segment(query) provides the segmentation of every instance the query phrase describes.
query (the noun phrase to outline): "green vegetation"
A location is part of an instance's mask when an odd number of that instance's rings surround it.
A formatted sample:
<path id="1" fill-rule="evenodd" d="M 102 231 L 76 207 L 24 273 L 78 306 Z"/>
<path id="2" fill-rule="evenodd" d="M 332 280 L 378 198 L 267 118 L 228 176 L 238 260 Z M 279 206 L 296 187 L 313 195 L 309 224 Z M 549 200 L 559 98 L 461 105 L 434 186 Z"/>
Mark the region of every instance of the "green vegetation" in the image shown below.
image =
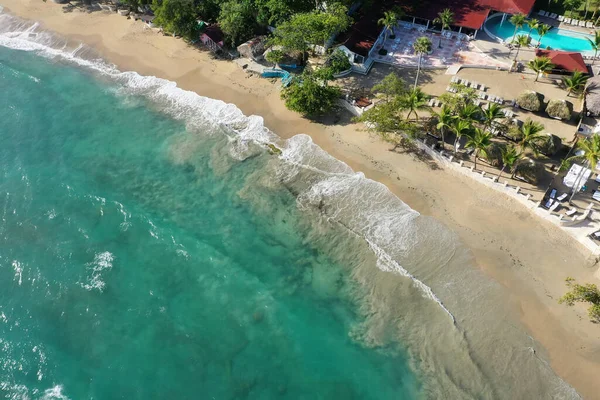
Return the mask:
<path id="1" fill-rule="evenodd" d="M 521 28 L 526 22 L 526 17 L 523 13 L 519 13 L 511 16 L 510 20 L 509 20 L 515 27 L 513 35 L 513 40 L 514 42 L 516 38 L 516 34 L 517 30 Z"/>
<path id="2" fill-rule="evenodd" d="M 270 51 L 265 55 L 265 59 L 269 62 L 270 62 L 276 65 L 280 63 L 285 57 L 286 56 L 284 52 L 278 49 L 274 49 Z"/>
<path id="3" fill-rule="evenodd" d="M 543 37 L 549 32 L 552 27 L 549 25 L 545 24 L 541 24 L 537 27 L 537 31 L 539 36 L 538 46 L 539 48 L 539 43 L 541 43 Z"/>
<path id="4" fill-rule="evenodd" d="M 548 72 L 552 70 L 556 65 L 552 64 L 548 57 L 537 57 L 528 62 L 528 67 L 533 70 L 536 74 L 535 82 L 539 81 L 538 80 L 540 75 Z"/>
<path id="5" fill-rule="evenodd" d="M 230 46 L 235 46 L 252 38 L 257 27 L 255 21 L 254 10 L 251 2 L 247 0 L 243 1 L 233 0 L 229 0 L 221 5 L 221 10 L 217 20 L 221 29 L 225 35 L 225 40 Z"/>
<path id="6" fill-rule="evenodd" d="M 313 117 L 325 114 L 333 109 L 341 95 L 341 90 L 337 87 L 328 85 L 328 80 L 331 79 L 331 72 L 325 68 L 313 72 L 305 71 L 300 78 L 296 79 L 286 88 L 282 90 L 281 97 L 285 100 L 285 104 L 288 109 L 298 112 L 309 117 Z"/>
<path id="7" fill-rule="evenodd" d="M 328 66 L 333 74 L 337 74 L 349 70 L 352 66 L 347 55 L 344 51 L 338 49 L 333 52 L 330 57 L 328 61 Z"/>
<path id="8" fill-rule="evenodd" d="M 440 24 L 442 27 L 442 34 L 444 30 L 445 29 L 450 29 L 450 27 L 454 22 L 454 13 L 448 8 L 447 8 L 440 12 L 439 11 L 437 18 L 433 19 L 434 24 Z M 441 47 L 441 39 L 440 39 L 438 48 L 439 47 Z"/>
<path id="9" fill-rule="evenodd" d="M 591 320 L 596 323 L 600 323 L 600 291 L 595 284 L 586 284 L 582 285 L 576 283 L 574 278 L 568 277 L 566 281 L 567 286 L 570 290 L 558 300 L 560 304 L 565 304 L 572 307 L 577 302 L 587 303 L 591 305 L 588 309 L 588 314 Z"/>
<path id="10" fill-rule="evenodd" d="M 419 56 L 418 61 L 417 71 L 414 85 L 414 89 L 417 89 L 418 80 L 421 68 L 423 54 L 431 52 L 432 43 L 428 37 L 420 37 L 415 40 L 413 45 L 414 51 Z"/>
<path id="11" fill-rule="evenodd" d="M 518 141 L 518 146 L 521 152 L 525 153 L 528 149 L 532 151 L 536 156 L 539 152 L 540 146 L 540 141 L 546 140 L 546 136 L 542 134 L 544 126 L 539 123 L 535 122 L 529 119 L 519 128 L 520 138 Z"/>
<path id="12" fill-rule="evenodd" d="M 473 134 L 469 136 L 465 146 L 467 148 L 472 148 L 475 150 L 474 155 L 474 168 L 477 169 L 477 161 L 479 154 L 483 154 L 487 159 L 487 151 L 492 143 L 492 133 L 486 132 L 480 128 L 476 127 L 474 130 Z"/>
<path id="13" fill-rule="evenodd" d="M 516 65 L 519 52 L 521 48 L 521 47 L 525 47 L 529 46 L 530 38 L 525 35 L 517 35 L 515 39 L 514 38 L 513 43 L 516 47 L 516 49 L 515 56 L 513 62 L 513 68 L 515 64 Z"/>
<path id="14" fill-rule="evenodd" d="M 283 47 L 285 51 L 300 51 L 304 55 L 311 45 L 324 45 L 326 41 L 332 34 L 346 30 L 352 20 L 346 15 L 347 11 L 346 7 L 338 3 L 333 3 L 327 7 L 327 11 L 322 11 L 318 10 L 304 13 L 299 13 L 295 14 L 288 20 L 280 24 L 275 31 L 272 38 L 271 43 L 275 45 L 279 45 Z"/>
<path id="15" fill-rule="evenodd" d="M 194 5 L 191 1 L 183 0 L 153 0 L 152 6 L 155 16 L 154 23 L 162 27 L 165 32 L 176 35 L 180 35 L 191 40 L 196 35 L 198 24 L 196 18 L 196 13 Z"/>
<path id="16" fill-rule="evenodd" d="M 592 64 L 594 64 L 599 50 L 600 50 L 600 31 L 595 30 L 594 33 L 594 37 L 593 39 L 587 38 L 587 39 L 591 46 L 594 51 L 594 58 Z"/>
<path id="17" fill-rule="evenodd" d="M 507 169 L 511 174 L 511 178 L 515 178 L 514 177 L 519 160 L 523 157 L 522 153 L 517 150 L 514 146 L 509 146 L 502 150 L 501 160 L 502 162 L 502 167 L 498 175 L 498 181 L 501 177 L 501 174 Z"/>
<path id="18" fill-rule="evenodd" d="M 457 117 L 453 115 L 452 111 L 445 103 L 441 109 L 439 113 L 433 112 L 432 115 L 436 122 L 436 128 L 440 131 L 441 135 L 441 139 L 442 149 L 446 148 L 445 147 L 445 134 L 446 130 L 452 129 L 454 121 Z"/>
<path id="19" fill-rule="evenodd" d="M 386 11 L 383 18 L 378 19 L 378 25 L 384 26 L 385 32 L 384 37 L 384 41 L 387 41 L 388 33 L 394 34 L 394 28 L 397 24 L 399 20 L 398 15 L 393 11 Z"/>
<path id="20" fill-rule="evenodd" d="M 408 111 L 406 117 L 407 121 L 413 113 L 417 121 L 420 119 L 416 111 L 431 110 L 427 103 L 429 96 L 424 93 L 420 88 L 413 88 L 407 93 L 400 97 L 398 105 L 399 105 L 401 109 Z"/>
<path id="21" fill-rule="evenodd" d="M 588 80 L 588 76 L 583 74 L 579 71 L 575 71 L 571 77 L 563 78 L 563 82 L 567 91 L 567 96 L 569 96 L 573 93 L 578 94 L 582 93 Z"/>

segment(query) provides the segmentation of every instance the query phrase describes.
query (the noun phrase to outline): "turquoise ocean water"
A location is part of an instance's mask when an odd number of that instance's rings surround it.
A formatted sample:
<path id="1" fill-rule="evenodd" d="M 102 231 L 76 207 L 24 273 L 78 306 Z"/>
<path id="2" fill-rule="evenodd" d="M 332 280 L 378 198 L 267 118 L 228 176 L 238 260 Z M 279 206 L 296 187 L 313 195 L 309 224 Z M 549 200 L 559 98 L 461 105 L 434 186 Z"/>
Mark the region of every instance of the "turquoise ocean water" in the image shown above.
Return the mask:
<path id="1" fill-rule="evenodd" d="M 575 399 L 578 394 L 550 370 L 542 349 L 515 323 L 501 288 L 475 269 L 470 253 L 451 232 L 436 221 L 419 215 L 378 183 L 369 180 L 319 149 L 303 134 L 284 142 L 266 129 L 259 117 L 245 117 L 236 107 L 178 89 L 172 82 L 118 70 L 98 58 L 92 50 L 40 29 L 38 25 L 0 13 L 0 397 L 11 399 L 496 399 L 532 398 Z M 275 143 L 283 153 L 271 154 L 265 143 Z"/>
<path id="2" fill-rule="evenodd" d="M 184 124 L 153 112 L 139 99 L 133 104 L 71 67 L 54 65 L 34 54 L 0 48 L 0 115 L 1 217 L 0 298 L 2 347 L 5 352 L 0 379 L 12 391 L 42 392 L 59 384 L 69 398 L 319 398 L 388 398 L 413 398 L 420 387 L 400 347 L 371 351 L 347 335 L 361 321 L 350 295 L 355 289 L 343 268 L 308 242 L 295 214 L 295 198 L 284 191 L 258 193 L 271 210 L 259 213 L 239 195 L 250 176 L 270 159 L 268 152 L 216 174 L 209 162 L 213 150 L 225 145 L 223 137 L 202 141 L 185 161 L 174 162 L 173 149 L 187 134 Z"/>

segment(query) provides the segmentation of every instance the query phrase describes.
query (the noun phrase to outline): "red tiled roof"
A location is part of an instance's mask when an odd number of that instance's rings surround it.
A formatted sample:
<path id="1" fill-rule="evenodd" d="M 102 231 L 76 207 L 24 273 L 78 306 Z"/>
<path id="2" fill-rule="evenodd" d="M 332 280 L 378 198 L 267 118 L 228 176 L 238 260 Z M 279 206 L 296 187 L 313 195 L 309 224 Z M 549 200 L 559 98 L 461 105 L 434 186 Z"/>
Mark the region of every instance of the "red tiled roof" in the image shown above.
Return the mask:
<path id="1" fill-rule="evenodd" d="M 522 13 L 528 15 L 533 7 L 535 0 L 420 0 L 417 5 L 405 7 L 407 14 L 431 20 L 435 19 L 440 11 L 446 8 L 452 9 L 454 16 L 454 25 L 474 29 L 480 29 L 482 26 L 490 11 L 494 10 L 510 14 Z"/>
<path id="2" fill-rule="evenodd" d="M 561 70 L 571 72 L 579 71 L 583 73 L 588 73 L 587 67 L 581 54 L 577 52 L 570 52 L 547 50 L 543 50 L 539 49 L 535 52 L 537 57 L 548 57 L 555 66 L 555 70 Z"/>

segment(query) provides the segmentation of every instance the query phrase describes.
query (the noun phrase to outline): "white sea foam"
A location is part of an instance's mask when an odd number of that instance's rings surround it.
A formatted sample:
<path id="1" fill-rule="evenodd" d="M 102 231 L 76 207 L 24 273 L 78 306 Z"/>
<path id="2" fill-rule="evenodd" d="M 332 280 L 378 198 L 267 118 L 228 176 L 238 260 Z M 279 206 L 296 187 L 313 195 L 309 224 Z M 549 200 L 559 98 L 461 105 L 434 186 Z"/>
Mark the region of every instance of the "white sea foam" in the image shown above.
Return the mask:
<path id="1" fill-rule="evenodd" d="M 190 130 L 205 127 L 208 122 L 229 136 L 231 142 L 230 152 L 233 157 L 242 160 L 248 156 L 250 143 L 266 144 L 271 142 L 282 148 L 281 160 L 288 166 L 278 171 L 280 180 L 291 182 L 298 175 L 310 170 L 311 183 L 298 196 L 299 207 L 313 207 L 324 202 L 328 205 L 327 217 L 339 222 L 354 232 L 364 237 L 379 258 L 378 267 L 387 270 L 392 270 L 412 280 L 423 293 L 441 306 L 444 311 L 451 315 L 429 287 L 400 265 L 396 260 L 417 248 L 419 235 L 410 230 L 416 227 L 410 223 L 420 215 L 397 198 L 383 185 L 366 178 L 360 173 L 356 173 L 346 164 L 334 158 L 314 144 L 308 135 L 298 135 L 284 142 L 265 127 L 262 117 L 256 116 L 245 116 L 235 105 L 204 97 L 177 87 L 176 83 L 151 76 L 142 76 L 134 72 L 120 72 L 113 66 L 98 58 L 85 58 L 86 54 L 93 53 L 82 45 L 73 45 L 49 32 L 42 30 L 37 23 L 27 22 L 6 14 L 0 14 L 0 45 L 9 48 L 35 52 L 50 58 L 59 58 L 96 71 L 118 83 L 125 95 L 141 95 L 162 106 L 164 112 L 185 122 Z M 100 270 L 112 267 L 112 255 L 106 251 L 105 268 L 95 259 L 91 281 L 85 284 L 84 288 L 103 290 L 104 284 L 100 275 Z M 158 235 L 154 230 L 150 230 L 152 236 Z"/>
<path id="2" fill-rule="evenodd" d="M 70 400 L 67 396 L 62 393 L 63 389 L 63 385 L 56 385 L 53 387 L 45 390 L 43 396 L 40 400 Z"/>
<path id="3" fill-rule="evenodd" d="M 102 273 L 104 270 L 111 269 L 113 265 L 114 255 L 107 251 L 95 254 L 93 262 L 86 264 L 91 270 L 91 274 L 89 278 L 87 283 L 82 284 L 82 288 L 83 287 L 88 290 L 94 290 L 103 291 L 105 284 L 102 278 Z"/>

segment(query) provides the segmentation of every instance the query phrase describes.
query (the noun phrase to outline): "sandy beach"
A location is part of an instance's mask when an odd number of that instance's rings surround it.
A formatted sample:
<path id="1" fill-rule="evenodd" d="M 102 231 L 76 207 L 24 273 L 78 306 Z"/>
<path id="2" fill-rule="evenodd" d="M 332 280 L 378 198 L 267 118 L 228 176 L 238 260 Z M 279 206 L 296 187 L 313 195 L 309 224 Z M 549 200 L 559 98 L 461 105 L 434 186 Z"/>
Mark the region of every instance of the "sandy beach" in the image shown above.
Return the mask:
<path id="1" fill-rule="evenodd" d="M 581 282 L 599 283 L 598 266 L 589 251 L 555 226 L 537 217 L 516 201 L 451 170 L 418 159 L 412 154 L 391 151 L 391 146 L 345 118 L 335 124 L 321 124 L 309 121 L 286 109 L 279 97 L 279 86 L 268 80 L 248 75 L 236 63 L 216 60 L 206 51 L 189 46 L 181 40 L 160 35 L 143 24 L 118 15 L 101 12 L 85 13 L 77 11 L 64 13 L 60 5 L 33 0 L 0 0 L 0 4 L 17 16 L 38 21 L 45 27 L 67 37 L 90 45 L 122 71 L 133 70 L 145 75 L 152 75 L 174 81 L 182 88 L 194 91 L 201 95 L 233 103 L 247 115 L 262 115 L 268 128 L 286 139 L 301 132 L 310 135 L 315 143 L 369 178 L 382 182 L 408 205 L 422 214 L 434 217 L 455 231 L 472 252 L 476 263 L 485 273 L 504 287 L 509 295 L 506 300 L 528 331 L 547 351 L 553 369 L 586 399 L 600 399 L 597 383 L 600 372 L 600 327 L 588 321 L 585 306 L 567 307 L 556 302 L 566 289 L 564 281 L 568 275 Z M 428 72 L 432 81 L 444 72 Z"/>

